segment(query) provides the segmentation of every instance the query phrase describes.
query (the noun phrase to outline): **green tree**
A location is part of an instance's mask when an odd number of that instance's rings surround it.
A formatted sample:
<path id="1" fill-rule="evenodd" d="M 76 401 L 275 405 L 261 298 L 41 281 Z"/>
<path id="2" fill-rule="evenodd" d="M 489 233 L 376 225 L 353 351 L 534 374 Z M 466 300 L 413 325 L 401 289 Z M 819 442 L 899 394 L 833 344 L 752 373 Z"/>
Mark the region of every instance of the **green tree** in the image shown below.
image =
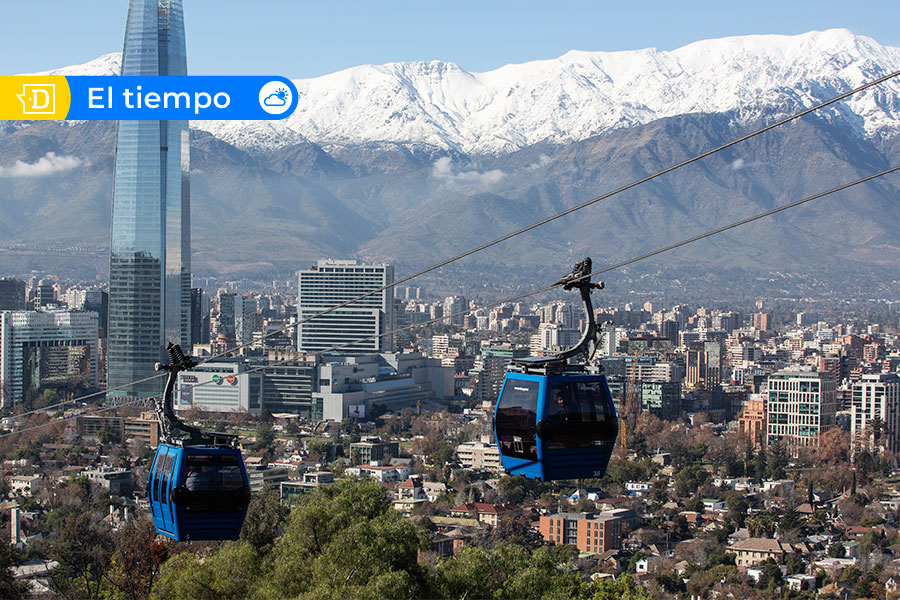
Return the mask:
<path id="1" fill-rule="evenodd" d="M 618 576 L 615 580 L 605 579 L 592 583 L 590 587 L 590 600 L 652 600 L 652 596 L 646 590 L 635 583 L 633 576 L 629 574 Z"/>
<path id="2" fill-rule="evenodd" d="M 764 479 L 767 475 L 768 468 L 767 455 L 765 449 L 763 448 L 755 453 L 753 465 L 753 476 L 758 479 Z"/>
<path id="3" fill-rule="evenodd" d="M 244 524 L 240 535 L 240 539 L 249 543 L 258 551 L 264 553 L 271 549 L 289 511 L 281 502 L 280 493 L 268 484 L 252 499 L 248 509 Z"/>
<path id="4" fill-rule="evenodd" d="M 328 455 L 330 443 L 321 441 L 307 443 L 307 448 L 311 459 L 317 462 L 324 462 Z"/>
<path id="5" fill-rule="evenodd" d="M 161 565 L 168 557 L 168 543 L 158 541 L 154 525 L 149 519 L 135 519 L 128 522 L 124 528 L 117 533 L 110 568 L 105 575 L 104 596 L 109 599 L 124 600 L 149 598 L 159 575 Z"/>
<path id="6" fill-rule="evenodd" d="M 12 568 L 14 565 L 14 552 L 8 544 L 0 544 L 0 598 L 11 600 L 15 600 L 24 599 L 30 597 L 28 586 L 23 582 L 14 578 Z"/>
<path id="7" fill-rule="evenodd" d="M 255 441 L 251 447 L 252 451 L 257 452 L 262 452 L 265 457 L 273 451 L 274 447 L 275 434 L 271 424 L 265 421 L 260 420 L 257 425 L 255 432 Z"/>
<path id="8" fill-rule="evenodd" d="M 543 545 L 543 541 L 539 533 L 534 530 L 531 526 L 531 518 L 525 514 L 511 515 L 503 516 L 496 527 L 491 531 L 491 537 L 494 543 L 506 543 L 518 545 L 523 547 L 530 551 L 537 549 Z"/>
<path id="9" fill-rule="evenodd" d="M 687 497 L 696 494 L 701 487 L 709 480 L 710 473 L 700 465 L 693 464 L 684 467 L 675 474 L 676 492 L 679 497 Z"/>
<path id="10" fill-rule="evenodd" d="M 799 529 L 802 527 L 803 523 L 799 514 L 797 511 L 795 506 L 789 505 L 785 510 L 777 525 L 777 529 L 780 536 Z"/>
<path id="11" fill-rule="evenodd" d="M 90 512 L 78 511 L 70 511 L 63 520 L 58 539 L 50 545 L 50 558 L 59 562 L 59 566 L 53 574 L 54 585 L 66 596 L 92 599 L 101 597 L 104 575 L 109 567 L 114 545 L 112 535 L 106 523 L 97 520 Z"/>
<path id="12" fill-rule="evenodd" d="M 414 598 L 423 595 L 421 571 L 417 561 L 417 552 L 426 539 L 424 531 L 392 509 L 385 492 L 376 482 L 369 480 L 347 480 L 319 489 L 316 493 L 301 498 L 300 503 L 293 508 L 282 538 L 272 551 L 273 567 L 257 591 L 264 597 L 305 596 L 312 598 L 377 598 L 381 597 Z"/>
<path id="13" fill-rule="evenodd" d="M 786 474 L 785 470 L 789 462 L 789 458 L 787 449 L 781 440 L 776 440 L 769 448 L 771 459 L 769 466 L 769 476 L 773 479 L 783 479 Z"/>
<path id="14" fill-rule="evenodd" d="M 499 501 L 502 503 L 520 504 L 527 499 L 537 499 L 549 488 L 548 484 L 535 480 L 519 476 L 504 476 L 499 479 L 498 485 Z"/>
<path id="15" fill-rule="evenodd" d="M 456 558 L 440 561 L 430 576 L 429 597 L 446 598 L 495 598 L 499 600 L 525 598 L 582 598 L 588 589 L 577 574 L 566 569 L 559 569 L 558 557 L 548 548 L 540 548 L 532 553 L 517 545 L 500 544 L 494 549 L 475 546 L 466 547 Z"/>
<path id="16" fill-rule="evenodd" d="M 218 600 L 224 598 L 246 598 L 251 595 L 261 573 L 262 566 L 257 551 L 248 542 L 226 542 L 221 549 L 210 556 L 203 558 L 191 552 L 184 552 L 175 556 L 164 564 L 158 583 L 154 586 L 152 596 L 161 600 Z M 284 597 L 282 593 L 271 597 Z"/>
<path id="17" fill-rule="evenodd" d="M 776 562 L 770 558 L 762 563 L 762 571 L 759 578 L 758 587 L 762 588 L 773 589 L 779 587 L 782 583 L 783 576 L 780 568 Z"/>
<path id="18" fill-rule="evenodd" d="M 764 512 L 756 513 L 747 518 L 746 525 L 751 536 L 756 537 L 772 537 L 775 532 L 777 521 L 774 514 L 768 511 Z"/>
<path id="19" fill-rule="evenodd" d="M 734 524 L 736 528 L 741 528 L 745 526 L 749 504 L 745 496 L 739 492 L 729 491 L 725 497 L 728 510 L 727 516 Z"/>

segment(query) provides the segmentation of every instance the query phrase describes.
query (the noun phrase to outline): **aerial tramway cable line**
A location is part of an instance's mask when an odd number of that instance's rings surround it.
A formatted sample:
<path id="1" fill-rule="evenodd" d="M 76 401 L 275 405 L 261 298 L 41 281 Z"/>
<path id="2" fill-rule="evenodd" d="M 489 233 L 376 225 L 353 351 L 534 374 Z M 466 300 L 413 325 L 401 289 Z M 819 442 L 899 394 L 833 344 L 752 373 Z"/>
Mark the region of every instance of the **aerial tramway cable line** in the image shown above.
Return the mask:
<path id="1" fill-rule="evenodd" d="M 604 374 L 591 372 L 588 365 L 568 365 L 568 360 L 580 353 L 587 364 L 598 346 L 599 330 L 593 318 L 590 292 L 603 286 L 590 282 L 592 277 L 718 234 L 900 170 L 899 165 L 868 176 L 595 271 L 588 258 L 576 265 L 574 271 L 550 286 L 456 313 L 451 317 L 540 294 L 559 286 L 579 290 L 585 305 L 588 324 L 579 344 L 556 356 L 521 359 L 512 363 L 495 407 L 494 431 L 505 471 L 541 480 L 572 479 L 604 476 L 618 432 L 617 416 Z M 165 395 L 156 403 L 163 434 L 148 475 L 148 497 L 157 533 L 178 540 L 217 540 L 238 539 L 250 499 L 249 483 L 236 435 L 207 432 L 180 422 L 172 409 L 172 396 L 178 373 L 198 365 L 192 358 L 184 356 L 180 348 L 169 344 L 170 365 L 156 365 L 168 375 Z M 347 343 L 328 351 L 437 322 L 442 318 Z M 0 438 L 61 423 L 64 418 L 0 436 Z M 112 409 L 108 406 L 94 412 Z M 248 374 L 257 368 L 236 375 Z"/>
<path id="2" fill-rule="evenodd" d="M 764 212 L 628 259 L 619 262 L 591 272 L 590 276 L 597 276 L 701 240 L 809 202 L 873 180 L 900 170 L 899 165 L 874 174 Z M 314 356 L 343 349 L 367 341 L 416 329 L 442 321 L 446 319 L 466 315 L 475 311 L 515 302 L 554 290 L 559 285 L 555 284 L 515 295 L 420 323 L 378 334 L 363 337 L 353 341 L 333 346 L 327 349 L 311 354 Z M 111 406 L 101 407 L 69 417 L 55 419 L 42 424 L 16 431 L 0 434 L 0 439 L 69 421 L 83 415 L 91 415 L 141 403 L 144 399 L 138 399 Z M 23 413 L 14 417 L 27 416 L 97 395 L 92 394 L 52 406 Z M 235 374 L 241 376 L 260 371 L 264 367 L 259 367 Z M 296 360 L 295 356 L 270 363 L 275 365 Z M 186 388 L 198 387 L 209 384 L 201 382 L 184 387 Z"/>

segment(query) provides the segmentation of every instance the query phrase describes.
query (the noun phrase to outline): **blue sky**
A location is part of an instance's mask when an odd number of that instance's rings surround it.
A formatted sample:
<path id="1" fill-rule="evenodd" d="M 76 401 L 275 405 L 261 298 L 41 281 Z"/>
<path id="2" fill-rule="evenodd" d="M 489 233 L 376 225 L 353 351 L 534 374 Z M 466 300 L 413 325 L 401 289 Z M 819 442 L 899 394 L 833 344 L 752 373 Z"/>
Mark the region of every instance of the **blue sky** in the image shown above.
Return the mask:
<path id="1" fill-rule="evenodd" d="M 453 61 L 469 71 L 486 71 L 506 64 L 556 57 L 571 49 L 612 51 L 651 47 L 669 50 L 700 39 L 756 33 L 793 34 L 839 26 L 869 36 L 886 45 L 900 46 L 900 2 L 882 0 L 850 3 L 827 0 L 816 2 L 757 0 L 750 2 L 696 1 L 669 2 L 646 1 L 618 2 L 559 0 L 552 2 L 523 1 L 456 1 L 306 2 L 295 0 L 184 0 L 187 32 L 189 71 L 194 74 L 278 74 L 294 78 L 317 76 L 359 64 L 438 59 Z M 128 1 L 124 0 L 5 1 L 0 9 L 0 74 L 30 72 L 85 62 L 105 53 L 121 50 Z"/>

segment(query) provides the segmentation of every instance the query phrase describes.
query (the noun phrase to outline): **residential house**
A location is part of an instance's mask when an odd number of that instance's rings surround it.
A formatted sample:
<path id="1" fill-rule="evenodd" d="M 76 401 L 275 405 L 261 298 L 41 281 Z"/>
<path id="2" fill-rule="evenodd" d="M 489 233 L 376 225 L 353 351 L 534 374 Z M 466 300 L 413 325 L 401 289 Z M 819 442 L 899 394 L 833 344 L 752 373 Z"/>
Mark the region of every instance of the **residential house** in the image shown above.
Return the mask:
<path id="1" fill-rule="evenodd" d="M 796 554 L 808 554 L 808 549 L 804 543 L 794 545 L 777 540 L 764 538 L 748 538 L 748 539 L 736 542 L 728 546 L 728 550 L 736 555 L 735 565 L 742 569 L 759 564 L 771 558 L 778 564 L 784 564 L 789 556 Z"/>
<path id="2" fill-rule="evenodd" d="M 469 502 L 451 509 L 451 516 L 456 517 L 464 517 L 469 516 L 493 527 L 498 525 L 501 517 L 505 515 L 514 515 L 523 513 L 522 508 L 514 505 L 506 504 L 494 504 L 474 502 Z"/>

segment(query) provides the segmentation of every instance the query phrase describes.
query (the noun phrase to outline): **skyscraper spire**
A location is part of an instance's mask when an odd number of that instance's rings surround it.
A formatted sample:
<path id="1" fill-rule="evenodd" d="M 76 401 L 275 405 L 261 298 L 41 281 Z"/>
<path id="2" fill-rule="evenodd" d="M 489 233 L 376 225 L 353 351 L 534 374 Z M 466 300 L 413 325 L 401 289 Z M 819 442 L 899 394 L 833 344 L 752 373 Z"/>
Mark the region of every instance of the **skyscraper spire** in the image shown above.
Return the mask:
<path id="1" fill-rule="evenodd" d="M 110 261 L 108 384 L 110 388 L 154 375 L 154 363 L 162 359 L 167 341 L 190 346 L 190 217 L 189 184 L 189 133 L 187 121 L 119 121 L 117 130 Z M 185 38 L 181 0 L 130 0 L 126 29 L 121 74 L 135 76 L 187 75 Z M 119 396 L 151 396 L 161 391 L 157 381 L 110 393 Z"/>

